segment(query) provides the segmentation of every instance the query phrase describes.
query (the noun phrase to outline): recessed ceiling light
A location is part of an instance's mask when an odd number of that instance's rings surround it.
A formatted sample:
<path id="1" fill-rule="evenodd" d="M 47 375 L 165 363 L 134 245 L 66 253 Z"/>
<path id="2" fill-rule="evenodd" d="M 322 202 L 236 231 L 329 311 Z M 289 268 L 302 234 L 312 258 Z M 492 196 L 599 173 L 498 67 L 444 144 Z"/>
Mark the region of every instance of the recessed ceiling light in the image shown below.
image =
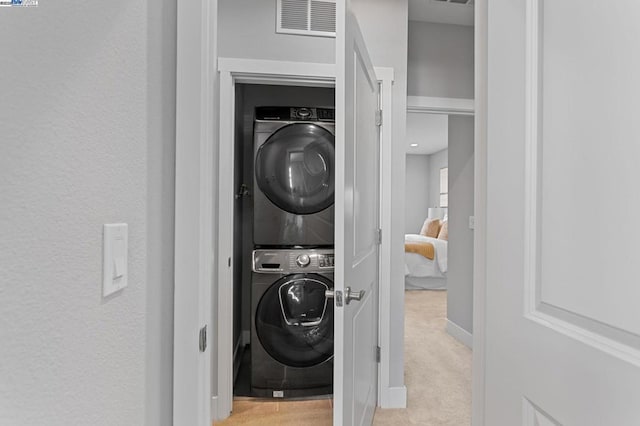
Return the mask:
<path id="1" fill-rule="evenodd" d="M 414 143 L 409 145 L 412 147 L 418 147 L 418 144 L 416 143 Z"/>

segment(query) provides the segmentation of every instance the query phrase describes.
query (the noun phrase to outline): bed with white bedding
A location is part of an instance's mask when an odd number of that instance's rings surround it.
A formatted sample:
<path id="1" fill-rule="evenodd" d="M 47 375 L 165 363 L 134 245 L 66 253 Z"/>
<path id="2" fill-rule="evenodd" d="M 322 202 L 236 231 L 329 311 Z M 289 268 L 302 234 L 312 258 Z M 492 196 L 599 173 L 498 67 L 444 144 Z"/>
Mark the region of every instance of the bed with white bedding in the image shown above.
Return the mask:
<path id="1" fill-rule="evenodd" d="M 429 243 L 433 245 L 434 253 L 433 259 L 430 259 L 421 254 L 405 251 L 405 289 L 419 289 L 442 290 L 446 289 L 447 259 L 447 240 L 429 237 L 417 234 L 405 234 L 405 248 L 407 244 L 422 244 Z"/>

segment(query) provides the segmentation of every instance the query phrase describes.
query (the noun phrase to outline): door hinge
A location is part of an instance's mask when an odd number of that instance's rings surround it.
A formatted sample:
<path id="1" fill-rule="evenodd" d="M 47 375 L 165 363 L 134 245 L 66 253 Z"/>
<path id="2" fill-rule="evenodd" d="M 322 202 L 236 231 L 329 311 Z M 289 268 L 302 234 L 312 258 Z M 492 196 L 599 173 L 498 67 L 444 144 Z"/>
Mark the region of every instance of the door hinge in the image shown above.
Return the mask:
<path id="1" fill-rule="evenodd" d="M 378 228 L 377 230 L 376 241 L 378 245 L 381 245 L 382 243 L 382 229 Z"/>
<path id="2" fill-rule="evenodd" d="M 376 362 L 380 363 L 381 359 L 381 350 L 380 346 L 377 346 L 376 349 Z"/>
<path id="3" fill-rule="evenodd" d="M 377 126 L 381 126 L 383 121 L 383 113 L 380 109 L 376 111 L 375 120 L 375 122 Z"/>
<path id="4" fill-rule="evenodd" d="M 200 352 L 205 352 L 205 351 L 207 347 L 207 325 L 206 325 L 200 329 L 199 336 L 199 348 Z"/>

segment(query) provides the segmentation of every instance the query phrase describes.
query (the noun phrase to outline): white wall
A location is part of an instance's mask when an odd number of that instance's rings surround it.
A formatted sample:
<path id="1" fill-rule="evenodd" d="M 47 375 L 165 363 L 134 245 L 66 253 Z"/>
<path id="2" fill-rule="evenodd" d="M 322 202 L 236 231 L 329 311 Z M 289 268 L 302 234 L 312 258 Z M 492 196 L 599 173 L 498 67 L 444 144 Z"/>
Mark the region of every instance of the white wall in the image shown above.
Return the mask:
<path id="1" fill-rule="evenodd" d="M 365 1 L 354 1 L 363 34 L 368 45 L 374 66 L 394 67 L 395 79 L 393 86 L 393 129 L 392 188 L 402 188 L 405 184 L 405 150 L 404 145 L 406 138 L 407 53 L 408 0 L 369 0 Z M 394 191 L 391 197 L 391 202 L 394 207 L 392 228 L 387 235 L 393 238 L 391 255 L 392 293 L 390 303 L 391 321 L 391 330 L 404 330 L 404 191 Z M 404 363 L 403 348 L 404 340 L 403 333 L 391 333 L 390 387 L 404 387 Z"/>
<path id="2" fill-rule="evenodd" d="M 427 216 L 429 205 L 429 196 L 430 164 L 428 155 L 406 155 L 406 174 L 405 197 L 405 234 L 418 234 Z"/>
<path id="3" fill-rule="evenodd" d="M 276 22 L 276 0 L 219 0 L 219 57 L 229 57 L 278 60 L 323 63 L 335 63 L 335 38 L 279 34 L 275 32 Z"/>
<path id="4" fill-rule="evenodd" d="M 410 21 L 409 26 L 408 61 L 408 94 L 414 96 L 465 98 L 470 99 L 474 97 L 474 42 L 473 27 Z"/>
<path id="5" fill-rule="evenodd" d="M 147 110 L 148 80 L 148 31 L 147 2 L 83 2 L 61 0 L 28 10 L 4 9 L 0 15 L 0 56 L 2 60 L 0 126 L 2 130 L 0 196 L 0 319 L 0 425 L 140 425 L 145 423 L 145 397 L 147 303 L 156 303 L 163 295 L 147 300 L 148 256 L 159 259 L 167 253 L 161 248 L 148 253 L 146 234 L 167 218 L 148 221 L 148 207 L 165 209 L 172 201 L 159 199 L 158 187 L 149 189 L 151 150 L 154 162 L 166 160 L 159 147 L 148 150 L 148 114 L 160 114 L 160 109 Z M 102 224 L 121 221 L 129 224 L 129 288 L 111 297 L 102 299 Z M 160 80 L 172 78 L 167 75 L 154 77 L 154 88 Z M 165 139 L 152 141 L 164 146 Z M 161 286 L 159 281 L 148 285 Z"/>
<path id="6" fill-rule="evenodd" d="M 449 222 L 449 236 L 448 255 L 449 269 L 447 281 L 447 318 L 471 334 L 473 329 L 473 231 L 468 227 L 469 216 L 473 216 L 474 188 L 474 118 L 469 116 L 450 116 L 449 125 Z"/>
<path id="7" fill-rule="evenodd" d="M 430 169 L 429 184 L 429 194 L 428 207 L 439 207 L 440 195 L 440 169 L 443 168 L 448 167 L 449 161 L 449 149 L 445 149 L 428 156 Z M 449 144 L 451 144 L 451 135 L 449 135 Z M 451 128 L 451 124 L 449 124 L 449 132 Z"/>

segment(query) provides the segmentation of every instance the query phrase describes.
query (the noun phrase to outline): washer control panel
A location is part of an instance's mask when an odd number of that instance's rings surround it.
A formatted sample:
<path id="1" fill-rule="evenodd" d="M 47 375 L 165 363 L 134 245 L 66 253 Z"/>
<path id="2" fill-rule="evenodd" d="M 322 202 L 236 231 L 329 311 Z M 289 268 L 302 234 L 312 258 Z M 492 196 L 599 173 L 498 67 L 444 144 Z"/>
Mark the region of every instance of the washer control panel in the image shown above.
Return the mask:
<path id="1" fill-rule="evenodd" d="M 298 121 L 308 121 L 335 122 L 335 108 L 299 107 L 257 107 L 255 111 L 255 116 L 256 120 Z"/>
<path id="2" fill-rule="evenodd" d="M 315 272 L 332 271 L 334 268 L 334 249 L 275 249 L 271 250 L 263 249 L 253 251 L 253 271 L 263 273 L 276 273 Z"/>

